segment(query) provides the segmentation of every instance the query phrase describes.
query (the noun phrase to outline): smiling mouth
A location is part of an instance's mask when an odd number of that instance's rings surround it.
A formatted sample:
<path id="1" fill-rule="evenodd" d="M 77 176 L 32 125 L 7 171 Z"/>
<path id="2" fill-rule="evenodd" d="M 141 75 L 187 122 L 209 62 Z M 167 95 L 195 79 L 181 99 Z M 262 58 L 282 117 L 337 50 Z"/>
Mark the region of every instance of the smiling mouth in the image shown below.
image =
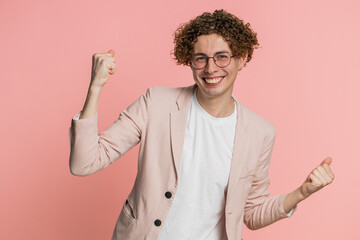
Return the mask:
<path id="1" fill-rule="evenodd" d="M 209 78 L 201 78 L 209 85 L 216 85 L 220 83 L 225 77 L 223 76 L 219 77 Z"/>

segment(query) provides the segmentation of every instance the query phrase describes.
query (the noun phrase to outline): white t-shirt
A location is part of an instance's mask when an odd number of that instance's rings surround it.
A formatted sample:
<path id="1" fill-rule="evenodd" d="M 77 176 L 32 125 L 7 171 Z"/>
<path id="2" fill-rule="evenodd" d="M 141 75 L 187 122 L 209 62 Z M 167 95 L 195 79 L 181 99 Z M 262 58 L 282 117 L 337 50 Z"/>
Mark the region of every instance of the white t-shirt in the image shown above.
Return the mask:
<path id="1" fill-rule="evenodd" d="M 230 116 L 223 118 L 216 118 L 207 113 L 200 105 L 197 100 L 195 91 L 192 97 L 187 122 L 184 144 L 179 172 L 179 182 L 177 191 L 167 217 L 161 230 L 158 240 L 226 240 L 224 207 L 232 156 L 237 115 L 236 104 L 233 112 Z"/>

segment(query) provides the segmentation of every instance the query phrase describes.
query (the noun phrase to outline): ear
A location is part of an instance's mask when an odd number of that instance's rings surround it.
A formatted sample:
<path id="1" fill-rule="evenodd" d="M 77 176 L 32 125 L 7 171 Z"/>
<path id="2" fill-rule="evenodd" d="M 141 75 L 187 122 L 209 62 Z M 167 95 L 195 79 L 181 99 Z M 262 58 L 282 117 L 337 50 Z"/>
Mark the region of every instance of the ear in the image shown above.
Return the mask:
<path id="1" fill-rule="evenodd" d="M 242 57 L 241 56 L 239 60 L 239 64 L 238 71 L 240 71 L 246 64 L 246 62 L 248 54 L 247 53 Z"/>

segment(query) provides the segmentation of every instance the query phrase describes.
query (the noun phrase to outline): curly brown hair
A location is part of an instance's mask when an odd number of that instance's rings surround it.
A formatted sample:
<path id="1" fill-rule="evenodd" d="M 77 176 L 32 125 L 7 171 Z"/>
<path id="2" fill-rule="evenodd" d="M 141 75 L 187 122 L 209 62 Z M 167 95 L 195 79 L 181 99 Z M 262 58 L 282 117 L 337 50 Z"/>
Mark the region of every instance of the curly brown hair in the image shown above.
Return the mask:
<path id="1" fill-rule="evenodd" d="M 175 59 L 179 65 L 190 65 L 190 61 L 193 53 L 193 46 L 197 41 L 197 37 L 201 35 L 206 35 L 214 33 L 221 35 L 228 43 L 233 55 L 234 55 L 238 58 L 243 57 L 248 53 L 246 63 L 251 60 L 254 49 L 258 48 L 259 44 L 256 35 L 257 35 L 250 27 L 249 23 L 244 24 L 244 22 L 235 16 L 222 9 L 220 10 L 215 10 L 213 13 L 205 12 L 201 15 L 191 20 L 187 23 L 182 24 L 174 33 L 174 50 L 173 54 Z"/>

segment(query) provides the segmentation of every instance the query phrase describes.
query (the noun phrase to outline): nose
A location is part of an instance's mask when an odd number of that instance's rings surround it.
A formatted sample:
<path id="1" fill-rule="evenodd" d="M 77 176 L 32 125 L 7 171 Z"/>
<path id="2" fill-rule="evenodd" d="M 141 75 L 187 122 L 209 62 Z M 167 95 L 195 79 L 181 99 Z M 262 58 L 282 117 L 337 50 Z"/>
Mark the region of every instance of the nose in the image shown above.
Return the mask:
<path id="1" fill-rule="evenodd" d="M 209 73 L 210 74 L 211 74 L 217 71 L 218 70 L 218 66 L 215 63 L 214 58 L 208 58 L 208 62 L 206 67 L 205 68 L 205 72 Z"/>

